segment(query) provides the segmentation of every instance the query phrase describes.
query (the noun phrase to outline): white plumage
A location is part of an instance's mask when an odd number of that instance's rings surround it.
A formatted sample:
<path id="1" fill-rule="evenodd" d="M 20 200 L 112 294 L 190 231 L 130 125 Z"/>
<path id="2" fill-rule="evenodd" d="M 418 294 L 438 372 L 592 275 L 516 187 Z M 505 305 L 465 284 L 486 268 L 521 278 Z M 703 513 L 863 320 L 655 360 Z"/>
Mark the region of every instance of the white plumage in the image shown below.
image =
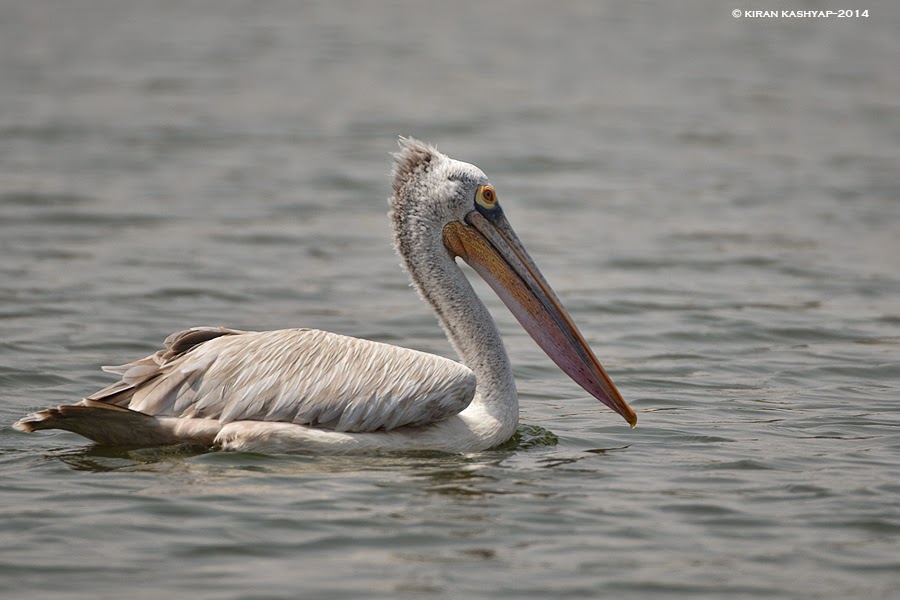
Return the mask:
<path id="1" fill-rule="evenodd" d="M 185 443 L 211 444 L 227 449 L 273 452 L 338 452 L 407 449 L 466 451 L 486 449 L 512 437 L 518 420 L 518 401 L 507 355 L 493 320 L 454 261 L 457 256 L 467 261 L 486 279 L 548 354 L 583 387 L 634 424 L 636 417 L 620 396 L 506 221 L 487 178 L 477 167 L 456 161 L 413 139 L 401 139 L 401 151 L 395 155 L 391 212 L 395 246 L 418 292 L 430 304 L 464 364 L 418 351 L 311 329 L 254 332 L 215 327 L 196 327 L 168 336 L 164 349 L 139 361 L 103 369 L 121 375 L 121 380 L 75 404 L 39 411 L 16 422 L 15 427 L 26 432 L 57 428 L 75 432 L 104 445 L 147 445 Z"/>
<path id="2" fill-rule="evenodd" d="M 166 349 L 139 361 L 104 370 L 122 375 L 122 381 L 92 395 L 88 399 L 113 403 L 151 416 L 214 419 L 223 424 L 244 420 L 294 423 L 344 432 L 368 432 L 429 424 L 463 411 L 474 397 L 476 385 L 475 374 L 464 365 L 448 359 L 418 351 L 312 329 L 292 329 L 258 332 L 209 327 L 192 329 L 172 334 L 165 342 Z"/>

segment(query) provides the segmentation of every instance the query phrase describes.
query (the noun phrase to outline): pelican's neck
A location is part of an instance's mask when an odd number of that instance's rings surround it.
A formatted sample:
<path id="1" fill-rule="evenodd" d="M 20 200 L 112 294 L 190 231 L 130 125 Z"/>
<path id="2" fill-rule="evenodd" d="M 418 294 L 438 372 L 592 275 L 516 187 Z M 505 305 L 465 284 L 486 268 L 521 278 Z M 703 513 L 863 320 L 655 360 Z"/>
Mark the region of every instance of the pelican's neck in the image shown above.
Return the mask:
<path id="1" fill-rule="evenodd" d="M 490 314 L 453 258 L 444 246 L 440 235 L 424 240 L 415 236 L 404 239 L 398 231 L 397 247 L 413 283 L 424 300 L 431 305 L 449 340 L 465 365 L 472 369 L 476 376 L 476 395 L 470 408 L 485 411 L 513 429 L 518 419 L 518 400 L 510 363 L 502 339 Z"/>

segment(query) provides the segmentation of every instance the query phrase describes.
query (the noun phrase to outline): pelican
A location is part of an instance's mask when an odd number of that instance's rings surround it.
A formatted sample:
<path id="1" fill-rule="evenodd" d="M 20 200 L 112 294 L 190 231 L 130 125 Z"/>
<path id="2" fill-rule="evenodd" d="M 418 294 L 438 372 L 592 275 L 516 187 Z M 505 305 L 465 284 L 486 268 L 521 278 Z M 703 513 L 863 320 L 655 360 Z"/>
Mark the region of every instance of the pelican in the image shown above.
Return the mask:
<path id="1" fill-rule="evenodd" d="M 312 329 L 288 329 L 258 332 L 216 327 L 196 327 L 172 334 L 164 342 L 165 348 L 144 359 L 103 370 L 121 375 L 121 380 L 79 402 L 30 414 L 13 425 L 22 432 L 63 428 L 103 445 L 136 446 L 200 444 L 228 450 L 273 453 L 341 453 L 404 450 L 432 450 L 458 453 L 485 450 L 509 440 L 516 431 L 519 413 L 517 393 L 508 356 L 495 323 L 455 260 L 460 257 L 485 280 L 547 355 L 579 385 L 634 426 L 637 420 L 504 216 L 495 189 L 479 167 L 449 158 L 430 145 L 411 138 L 400 138 L 400 149 L 394 156 L 390 213 L 396 251 L 421 298 L 430 305 L 462 363 L 419 351 Z"/>

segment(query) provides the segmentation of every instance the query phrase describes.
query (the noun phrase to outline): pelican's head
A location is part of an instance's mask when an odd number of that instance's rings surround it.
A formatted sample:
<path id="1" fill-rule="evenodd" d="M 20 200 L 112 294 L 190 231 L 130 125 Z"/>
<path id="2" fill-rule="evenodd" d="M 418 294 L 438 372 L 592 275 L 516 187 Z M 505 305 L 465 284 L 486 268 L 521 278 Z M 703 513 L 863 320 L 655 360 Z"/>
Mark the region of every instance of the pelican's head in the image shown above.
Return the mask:
<path id="1" fill-rule="evenodd" d="M 434 240 L 452 256 L 462 258 L 490 285 L 536 342 L 560 368 L 587 391 L 620 415 L 633 427 L 637 420 L 636 414 L 625 402 L 504 216 L 495 190 L 484 173 L 476 166 L 451 159 L 431 146 L 411 138 L 401 138 L 392 173 L 394 193 L 390 201 L 396 248 L 409 267 L 413 243 Z"/>

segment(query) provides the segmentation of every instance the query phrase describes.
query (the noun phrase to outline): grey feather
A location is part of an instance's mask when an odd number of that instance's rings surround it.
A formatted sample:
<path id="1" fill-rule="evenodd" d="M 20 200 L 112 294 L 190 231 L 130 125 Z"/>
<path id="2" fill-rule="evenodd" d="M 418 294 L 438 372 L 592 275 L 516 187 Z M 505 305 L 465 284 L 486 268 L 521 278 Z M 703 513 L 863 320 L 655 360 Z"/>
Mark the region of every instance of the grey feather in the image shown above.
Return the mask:
<path id="1" fill-rule="evenodd" d="M 165 341 L 166 348 L 144 359 L 105 370 L 123 375 L 122 380 L 89 397 L 150 415 L 162 417 L 197 417 L 217 419 L 222 423 L 244 420 L 283 421 L 349 432 L 367 432 L 433 423 L 463 411 L 474 397 L 476 380 L 471 370 L 456 361 L 408 349 L 311 329 L 292 329 L 264 332 L 251 332 L 219 328 L 194 328 L 172 334 Z"/>

